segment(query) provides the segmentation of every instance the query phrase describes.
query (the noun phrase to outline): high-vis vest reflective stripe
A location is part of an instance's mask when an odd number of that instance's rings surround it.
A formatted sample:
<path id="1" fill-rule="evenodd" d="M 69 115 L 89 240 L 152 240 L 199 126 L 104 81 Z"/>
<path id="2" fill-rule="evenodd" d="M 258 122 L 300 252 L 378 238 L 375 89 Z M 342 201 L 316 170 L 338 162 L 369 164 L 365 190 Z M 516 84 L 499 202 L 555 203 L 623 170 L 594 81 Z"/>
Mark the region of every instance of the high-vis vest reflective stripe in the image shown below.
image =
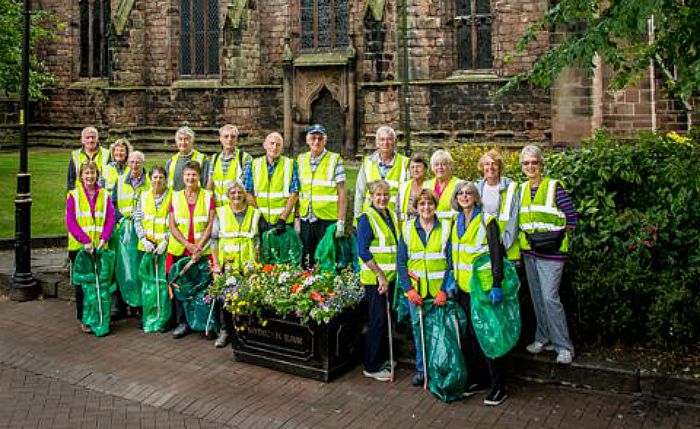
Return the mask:
<path id="1" fill-rule="evenodd" d="M 166 188 L 164 197 L 159 208 L 156 208 L 155 199 L 152 189 L 145 191 L 142 195 L 142 207 L 143 213 L 142 226 L 147 238 L 156 246 L 162 242 L 166 237 L 168 230 L 168 212 L 172 197 L 172 191 Z M 138 250 L 145 251 L 144 247 L 140 239 L 138 245 Z"/>
<path id="2" fill-rule="evenodd" d="M 389 210 L 395 211 L 399 185 L 409 179 L 408 168 L 410 162 L 408 158 L 403 155 L 396 153 L 394 158 L 394 162 L 392 168 L 388 172 L 384 180 L 388 182 L 390 186 L 390 200 L 388 206 Z M 363 161 L 363 171 L 365 175 L 365 183 L 368 185 L 374 181 L 382 179 L 378 164 L 370 160 L 370 157 L 365 157 Z M 364 212 L 371 206 L 371 196 L 369 190 L 369 186 L 367 186 L 363 208 Z"/>
<path id="3" fill-rule="evenodd" d="M 364 211 L 373 233 L 373 240 L 371 241 L 369 250 L 373 257 L 373 259 L 382 271 L 388 282 L 393 281 L 396 277 L 396 264 L 398 233 L 397 229 L 398 225 L 395 213 L 391 211 L 388 212 L 393 223 L 393 228 L 389 226 L 382 216 L 377 212 L 375 208 L 371 207 Z M 361 267 L 360 278 L 361 283 L 367 285 L 377 285 L 377 276 L 359 257 L 359 262 Z"/>
<path id="4" fill-rule="evenodd" d="M 99 170 L 100 176 L 102 176 L 106 170 L 110 159 L 110 153 L 108 149 L 99 147 L 97 152 L 93 159 Z M 79 187 L 81 178 L 79 173 L 81 164 L 89 159 L 87 155 L 82 149 L 77 149 L 72 152 L 72 158 L 76 174 L 76 187 Z"/>
<path id="5" fill-rule="evenodd" d="M 133 188 L 128 175 L 119 180 L 117 187 L 117 207 L 119 211 L 125 218 L 129 218 L 132 214 L 143 192 L 144 192 L 150 188 L 150 180 L 145 171 L 143 171 L 144 179 L 143 183 L 135 189 Z"/>
<path id="6" fill-rule="evenodd" d="M 108 192 L 111 196 L 111 192 L 116 185 L 117 185 L 118 181 L 124 177 L 127 177 L 130 173 L 129 167 L 124 168 L 121 173 L 119 173 L 116 166 L 111 163 L 107 165 L 103 174 L 104 180 L 104 187 Z"/>
<path id="7" fill-rule="evenodd" d="M 229 204 L 216 209 L 219 222 L 218 257 L 219 264 L 223 267 L 224 265 L 236 268 L 240 268 L 246 264 L 255 262 L 255 257 L 254 238 L 258 231 L 258 224 L 260 212 L 251 206 L 247 207 L 245 215 L 242 224 L 239 224 Z"/>
<path id="8" fill-rule="evenodd" d="M 417 292 L 424 298 L 428 295 L 435 297 L 440 290 L 447 268 L 446 247 L 450 232 L 450 220 L 438 220 L 429 234 L 426 247 L 422 243 L 415 226 L 415 221 L 407 222 L 404 226 L 403 236 L 408 250 L 408 260 L 407 267 L 409 271 L 415 273 L 420 279 Z"/>
<path id="9" fill-rule="evenodd" d="M 408 219 L 410 195 L 413 183 L 413 180 L 408 180 L 408 181 L 401 183 L 399 187 L 397 196 L 398 214 L 399 221 L 404 221 Z"/>
<path id="10" fill-rule="evenodd" d="M 496 218 L 483 212 L 472 219 L 462 237 L 458 237 L 457 226 L 457 221 L 453 222 L 451 235 L 453 270 L 456 283 L 460 289 L 469 294 L 474 261 L 480 256 L 489 253 L 487 238 L 486 225 Z M 490 289 L 492 283 L 482 284 L 482 288 L 486 290 Z M 481 269 L 490 271 L 490 264 L 485 264 Z"/>
<path id="11" fill-rule="evenodd" d="M 335 179 L 335 170 L 340 158 L 339 154 L 327 151 L 323 156 L 318 165 L 315 172 L 312 172 L 310 161 L 312 153 L 308 152 L 299 155 L 298 160 L 299 176 L 301 189 L 300 196 L 300 213 L 302 217 L 307 216 L 309 211 L 309 206 L 311 206 L 316 217 L 323 220 L 329 220 L 333 221 L 338 219 L 338 194 Z"/>
<path id="12" fill-rule="evenodd" d="M 209 212 L 212 197 L 210 192 L 200 188 L 192 219 L 194 235 L 194 241 L 196 242 L 200 239 L 208 224 Z M 185 239 L 187 239 L 189 234 L 190 220 L 190 214 L 184 189 L 174 193 L 172 198 L 173 214 L 175 218 L 175 224 Z M 171 233 L 168 244 L 168 252 L 176 256 L 182 255 L 186 247 L 181 243 Z M 209 247 L 205 245 L 201 255 L 209 253 Z"/>
<path id="13" fill-rule="evenodd" d="M 234 157 L 229 163 L 225 173 L 223 167 L 222 154 L 218 154 L 215 158 L 213 168 L 212 179 L 214 183 L 214 196 L 217 207 L 228 204 L 229 200 L 227 195 L 228 187 L 233 183 L 237 181 L 243 183 L 244 168 L 250 155 L 240 150 L 236 149 Z"/>
<path id="14" fill-rule="evenodd" d="M 518 201 L 513 201 L 514 197 L 519 185 L 512 181 L 506 188 L 500 192 L 499 196 L 500 202 L 499 207 L 498 224 L 502 237 L 507 224 L 510 220 L 510 212 L 511 214 L 513 204 L 518 204 Z M 509 260 L 514 261 L 520 260 L 520 250 L 519 241 L 516 236 L 511 245 L 510 248 L 506 249 L 506 255 Z"/>
<path id="15" fill-rule="evenodd" d="M 257 207 L 264 219 L 270 224 L 275 224 L 283 211 L 291 194 L 289 191 L 291 185 L 293 172 L 293 160 L 283 156 L 279 159 L 271 177 L 268 174 L 268 167 L 265 155 L 254 160 L 252 166 L 252 172 L 254 183 L 254 191 Z M 287 223 L 293 223 L 293 216 L 287 216 Z"/>
<path id="16" fill-rule="evenodd" d="M 175 179 L 175 173 L 179 157 L 179 152 L 171 157 L 168 173 L 167 180 L 167 186 L 172 189 L 174 185 Z M 197 161 L 200 165 L 201 168 L 207 156 L 193 149 L 191 160 Z"/>
<path id="17" fill-rule="evenodd" d="M 565 229 L 566 225 L 566 215 L 556 206 L 556 190 L 558 181 L 545 176 L 536 192 L 534 200 L 531 199 L 531 193 L 530 180 L 521 184 L 519 223 L 520 234 L 519 235 L 519 242 L 521 250 L 532 250 L 525 235 L 526 233 L 553 231 L 560 231 Z M 563 253 L 567 253 L 569 246 L 569 239 L 567 233 L 559 250 Z"/>
<path id="18" fill-rule="evenodd" d="M 99 243 L 100 237 L 103 231 L 106 215 L 108 200 L 107 192 L 102 188 L 99 189 L 95 202 L 94 217 L 91 212 L 89 201 L 82 185 L 79 185 L 67 194 L 67 198 L 72 194 L 75 205 L 75 214 L 77 223 L 86 234 L 90 237 L 92 245 L 96 247 Z M 68 251 L 81 250 L 84 245 L 78 241 L 69 233 Z"/>
<path id="19" fill-rule="evenodd" d="M 457 213 L 452 209 L 451 204 L 456 185 L 459 180 L 457 177 L 452 177 L 443 191 L 437 205 L 436 214 L 439 219 L 447 219 L 452 220 Z M 435 179 L 431 179 L 425 182 L 424 187 L 426 189 L 434 190 L 435 186 Z"/>

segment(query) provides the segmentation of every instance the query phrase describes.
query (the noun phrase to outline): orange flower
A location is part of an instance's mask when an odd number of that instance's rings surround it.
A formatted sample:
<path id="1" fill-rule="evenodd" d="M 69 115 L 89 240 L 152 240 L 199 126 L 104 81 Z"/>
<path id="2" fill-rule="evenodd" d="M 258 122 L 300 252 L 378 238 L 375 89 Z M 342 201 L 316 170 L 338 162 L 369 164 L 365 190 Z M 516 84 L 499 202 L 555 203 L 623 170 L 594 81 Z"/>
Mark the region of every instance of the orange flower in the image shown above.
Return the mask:
<path id="1" fill-rule="evenodd" d="M 325 300 L 318 292 L 314 291 L 312 291 L 311 296 L 311 298 L 315 301 L 322 303 L 326 301 Z"/>
<path id="2" fill-rule="evenodd" d="M 291 288 L 291 292 L 294 294 L 298 293 L 298 292 L 302 285 L 300 284 L 302 283 L 295 283 Z"/>
<path id="3" fill-rule="evenodd" d="M 270 264 L 268 264 L 264 266 L 262 270 L 265 273 L 271 273 L 274 268 L 274 266 Z"/>

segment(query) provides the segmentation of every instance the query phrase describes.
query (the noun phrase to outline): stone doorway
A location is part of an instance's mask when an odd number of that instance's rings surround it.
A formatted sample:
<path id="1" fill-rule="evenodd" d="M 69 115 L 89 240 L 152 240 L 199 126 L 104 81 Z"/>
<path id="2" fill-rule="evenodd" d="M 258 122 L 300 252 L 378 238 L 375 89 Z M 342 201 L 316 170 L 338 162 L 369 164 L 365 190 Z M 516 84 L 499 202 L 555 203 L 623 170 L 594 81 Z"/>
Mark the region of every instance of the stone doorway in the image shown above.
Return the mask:
<path id="1" fill-rule="evenodd" d="M 312 103 L 311 110 L 311 124 L 318 123 L 324 125 L 328 132 L 328 137 L 326 147 L 330 151 L 338 153 L 344 153 L 343 148 L 345 140 L 345 113 L 338 102 L 334 98 L 328 89 L 324 87 L 319 94 L 317 99 Z"/>

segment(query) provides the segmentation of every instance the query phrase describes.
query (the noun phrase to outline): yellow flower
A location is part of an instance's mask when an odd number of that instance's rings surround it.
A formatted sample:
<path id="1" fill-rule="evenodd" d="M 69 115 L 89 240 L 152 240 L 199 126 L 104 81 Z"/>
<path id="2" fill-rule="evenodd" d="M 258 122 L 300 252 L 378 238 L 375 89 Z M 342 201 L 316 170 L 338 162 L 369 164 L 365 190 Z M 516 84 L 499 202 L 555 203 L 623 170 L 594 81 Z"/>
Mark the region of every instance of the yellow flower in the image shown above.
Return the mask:
<path id="1" fill-rule="evenodd" d="M 244 301 L 240 301 L 237 303 L 238 307 L 244 307 L 247 303 Z"/>

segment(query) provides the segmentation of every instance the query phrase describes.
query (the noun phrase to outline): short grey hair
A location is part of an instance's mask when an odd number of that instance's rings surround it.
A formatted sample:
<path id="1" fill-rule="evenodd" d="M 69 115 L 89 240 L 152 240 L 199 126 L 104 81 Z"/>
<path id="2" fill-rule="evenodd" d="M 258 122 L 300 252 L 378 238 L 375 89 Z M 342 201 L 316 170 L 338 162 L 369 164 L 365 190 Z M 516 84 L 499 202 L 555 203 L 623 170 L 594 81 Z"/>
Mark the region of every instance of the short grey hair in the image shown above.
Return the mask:
<path id="1" fill-rule="evenodd" d="M 226 124 L 221 127 L 220 126 L 219 133 L 220 135 L 224 133 L 225 131 L 230 130 L 234 132 L 237 138 L 239 135 L 239 131 L 238 127 L 232 124 Z"/>
<path id="2" fill-rule="evenodd" d="M 97 138 L 99 138 L 99 134 L 98 130 L 94 127 L 93 126 L 89 126 L 84 128 L 83 129 L 81 132 L 81 138 L 89 133 L 94 133 Z"/>
<path id="3" fill-rule="evenodd" d="M 431 170 L 437 164 L 446 161 L 449 165 L 451 167 L 453 163 L 453 159 L 449 152 L 440 148 L 439 150 L 435 151 L 431 157 L 430 162 Z"/>
<path id="4" fill-rule="evenodd" d="M 134 151 L 129 154 L 128 159 L 135 158 L 139 157 L 142 162 L 145 162 L 145 156 L 143 152 L 139 151 Z"/>
<path id="5" fill-rule="evenodd" d="M 195 134 L 193 130 L 188 126 L 182 126 L 176 131 L 175 135 L 175 139 L 177 139 L 179 135 L 183 134 L 188 135 L 194 144 L 195 137 Z"/>
<path id="6" fill-rule="evenodd" d="M 391 127 L 387 125 L 383 125 L 378 128 L 375 134 L 375 139 L 379 139 L 380 135 L 387 135 L 391 136 L 394 141 L 396 140 L 396 134 L 395 130 Z"/>
<path id="7" fill-rule="evenodd" d="M 540 164 L 543 165 L 543 160 L 544 162 L 542 150 L 538 146 L 532 145 L 528 145 L 523 148 L 520 153 L 519 160 L 521 164 L 526 156 L 532 156 L 536 157 Z"/>
<path id="8" fill-rule="evenodd" d="M 381 189 L 383 189 L 387 191 L 391 191 L 391 187 L 389 183 L 385 180 L 380 179 L 378 180 L 372 181 L 368 186 L 369 191 L 371 196 L 372 195 L 377 191 Z"/>
<path id="9" fill-rule="evenodd" d="M 474 182 L 461 180 L 456 183 L 453 195 L 451 201 L 451 206 L 453 210 L 461 213 L 462 209 L 458 202 L 458 193 L 464 189 L 469 188 L 473 193 L 475 200 L 475 206 L 481 206 L 481 199 L 476 186 Z M 467 218 L 467 222 L 469 221 Z"/>

